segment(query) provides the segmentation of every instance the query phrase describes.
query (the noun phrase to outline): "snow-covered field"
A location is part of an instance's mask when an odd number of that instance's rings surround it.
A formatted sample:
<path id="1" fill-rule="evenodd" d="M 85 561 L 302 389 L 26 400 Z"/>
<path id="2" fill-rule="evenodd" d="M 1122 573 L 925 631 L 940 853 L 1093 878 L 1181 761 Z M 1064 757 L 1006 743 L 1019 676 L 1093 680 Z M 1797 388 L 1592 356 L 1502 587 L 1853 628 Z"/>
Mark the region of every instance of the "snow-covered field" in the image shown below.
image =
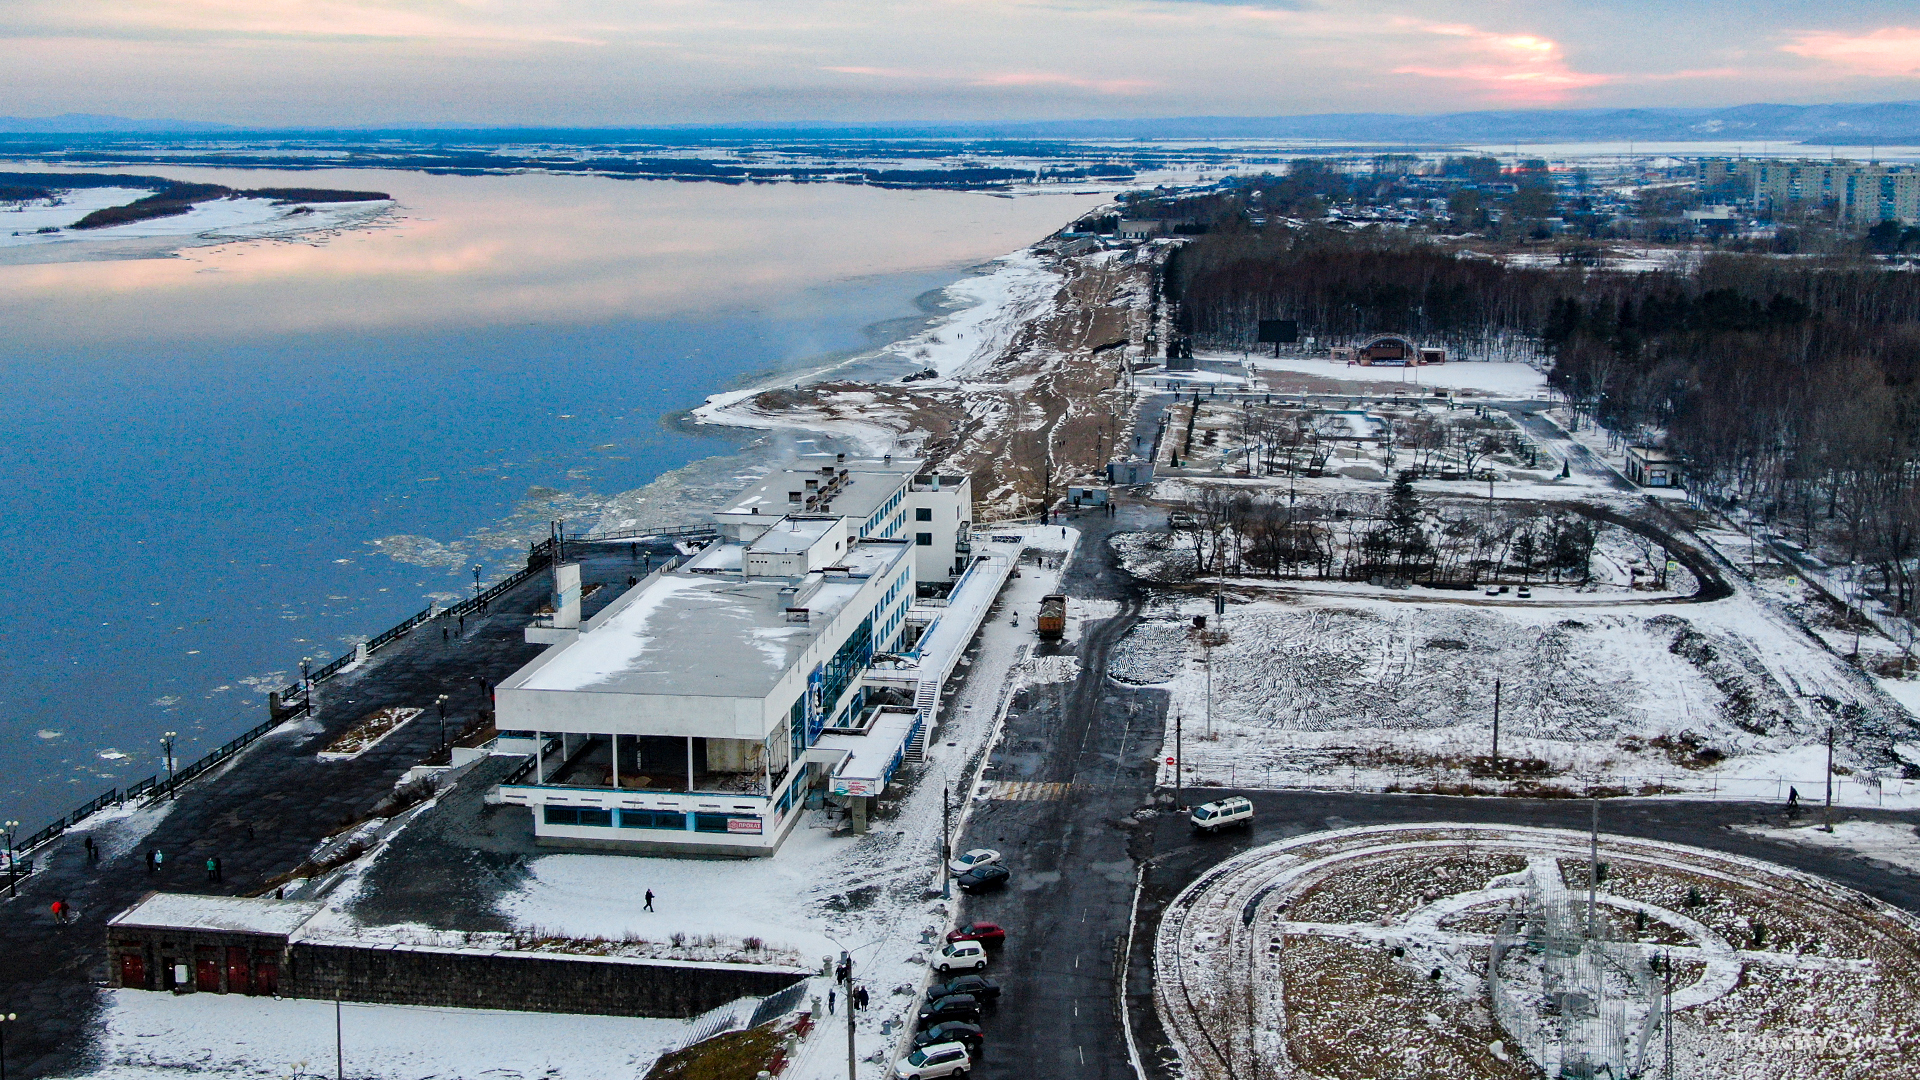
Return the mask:
<path id="1" fill-rule="evenodd" d="M 1797 785 L 1804 799 L 1823 784 L 1826 727 L 1841 721 L 1862 732 L 1858 744 L 1840 746 L 1836 800 L 1846 805 L 1920 806 L 1920 790 L 1884 752 L 1891 743 L 1912 739 L 1913 720 L 1896 702 L 1773 610 L 1743 595 L 1705 605 L 1630 601 L 1584 606 L 1575 601 L 1453 604 L 1396 598 L 1374 595 L 1326 595 L 1230 603 L 1225 616 L 1213 616 L 1210 598 L 1167 600 L 1117 648 L 1112 674 L 1127 682 L 1166 685 L 1180 723 L 1183 786 L 1300 787 L 1501 792 L 1539 789 L 1782 799 Z M 1500 683 L 1500 760 L 1491 760 L 1495 680 Z M 1211 649 L 1189 625 L 1194 614 L 1210 615 Z M 1161 784 L 1174 784 L 1173 767 L 1162 765 Z M 1172 724 L 1162 758 L 1175 755 Z"/>
<path id="2" fill-rule="evenodd" d="M 1331 362 L 1325 358 L 1260 355 L 1254 353 L 1249 358 L 1257 374 L 1274 373 L 1302 374 L 1343 382 L 1404 384 L 1409 390 L 1426 389 L 1472 390 L 1498 396 L 1537 397 L 1547 394 L 1546 376 L 1543 371 L 1525 363 L 1463 361 L 1409 368 L 1370 367 Z M 1239 361 L 1238 355 L 1195 352 L 1198 358 Z"/>
<path id="3" fill-rule="evenodd" d="M 339 1059 L 346 1075 L 371 1080 L 607 1080 L 642 1077 L 660 1055 L 677 1048 L 688 1035 L 688 1025 L 680 1020 L 504 1012 L 345 1003 L 339 1011 Z M 336 1075 L 335 1006 L 330 1002 L 207 994 L 177 995 L 114 989 L 101 1018 L 100 1066 L 84 1075 L 105 1080 L 141 1080 L 190 1074 L 228 1077 L 321 1078 Z"/>

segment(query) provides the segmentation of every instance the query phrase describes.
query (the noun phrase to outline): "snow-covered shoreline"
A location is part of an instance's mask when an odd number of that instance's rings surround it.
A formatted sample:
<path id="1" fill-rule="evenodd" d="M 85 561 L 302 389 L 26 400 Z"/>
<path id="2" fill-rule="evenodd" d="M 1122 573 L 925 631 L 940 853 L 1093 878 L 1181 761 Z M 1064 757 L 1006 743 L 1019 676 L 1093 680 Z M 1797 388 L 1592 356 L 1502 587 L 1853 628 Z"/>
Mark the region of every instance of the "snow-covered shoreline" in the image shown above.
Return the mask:
<path id="1" fill-rule="evenodd" d="M 141 189 L 97 188 L 69 191 L 56 203 L 39 199 L 0 213 L 0 265 L 114 259 L 163 257 L 187 248 L 250 240 L 289 240 L 372 225 L 395 209 L 393 200 L 303 203 L 251 197 L 220 198 L 197 203 L 186 213 L 75 232 L 69 226 L 93 211 L 126 204 L 149 193 Z"/>

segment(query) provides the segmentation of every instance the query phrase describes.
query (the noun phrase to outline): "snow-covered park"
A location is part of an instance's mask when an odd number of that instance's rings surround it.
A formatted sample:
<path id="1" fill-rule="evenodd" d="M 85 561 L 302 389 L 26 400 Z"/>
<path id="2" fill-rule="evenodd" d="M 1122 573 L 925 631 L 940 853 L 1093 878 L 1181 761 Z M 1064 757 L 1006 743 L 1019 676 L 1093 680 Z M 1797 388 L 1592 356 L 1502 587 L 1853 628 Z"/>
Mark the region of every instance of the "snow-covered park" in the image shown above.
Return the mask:
<path id="1" fill-rule="evenodd" d="M 1907 913 L 1779 866 L 1675 845 L 1601 834 L 1591 862 L 1588 833 L 1437 823 L 1311 833 L 1237 855 L 1185 889 L 1160 920 L 1155 951 L 1157 1006 L 1190 1080 L 1250 1075 L 1255 1060 L 1262 1076 L 1526 1078 L 1541 1075 L 1822 1078 L 1879 1076 L 1920 1051 L 1920 1007 L 1914 989 L 1920 923 Z"/>

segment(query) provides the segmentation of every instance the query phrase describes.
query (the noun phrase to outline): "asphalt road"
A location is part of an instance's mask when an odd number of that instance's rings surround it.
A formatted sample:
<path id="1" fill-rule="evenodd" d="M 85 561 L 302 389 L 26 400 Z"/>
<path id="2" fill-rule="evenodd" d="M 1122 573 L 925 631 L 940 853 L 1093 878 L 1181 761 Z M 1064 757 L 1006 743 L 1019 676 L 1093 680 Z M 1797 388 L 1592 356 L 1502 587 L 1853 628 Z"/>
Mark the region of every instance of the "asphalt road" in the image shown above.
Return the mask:
<path id="1" fill-rule="evenodd" d="M 1314 831 L 1363 825 L 1439 821 L 1587 828 L 1591 804 L 1585 801 L 1466 798 L 1302 791 L 1246 791 L 1258 810 L 1252 829 L 1215 836 L 1195 835 L 1180 813 L 1167 812 L 1140 824 L 1130 815 L 1155 802 L 1153 764 L 1163 732 L 1165 694 L 1111 683 L 1104 674 L 1109 652 L 1138 618 L 1143 593 L 1110 557 L 1106 535 L 1161 524 L 1158 509 L 1126 504 L 1115 518 L 1088 515 L 1076 523 L 1085 535 L 1064 587 L 1070 598 L 1120 600 L 1120 615 L 1086 627 L 1076 650 L 1083 670 L 1077 682 L 1039 685 L 1015 696 L 988 778 L 1057 783 L 1056 798 L 983 802 L 969 821 L 960 846 L 998 848 L 1014 871 L 1014 885 L 1007 893 L 965 900 L 961 915 L 1000 922 L 1008 931 L 1008 946 L 989 974 L 1003 983 L 1002 1005 L 986 1019 L 987 1051 L 976 1074 L 985 1080 L 1037 1076 L 1134 1077 L 1120 1010 L 1122 988 L 1144 1073 L 1173 1080 L 1179 1075 L 1151 1004 L 1151 950 L 1160 911 L 1179 891 L 1213 865 L 1247 848 Z M 1729 826 L 1783 820 L 1776 804 L 1636 799 L 1602 803 L 1601 831 L 1672 841 L 1766 860 L 1819 875 L 1910 911 L 1920 912 L 1920 876 L 1840 852 L 1752 837 Z M 1920 814 L 1846 810 L 1843 816 L 1920 823 Z M 1210 787 L 1181 793 L 1181 803 L 1201 802 L 1236 792 Z M 1126 950 L 1137 874 L 1141 885 L 1132 952 Z"/>

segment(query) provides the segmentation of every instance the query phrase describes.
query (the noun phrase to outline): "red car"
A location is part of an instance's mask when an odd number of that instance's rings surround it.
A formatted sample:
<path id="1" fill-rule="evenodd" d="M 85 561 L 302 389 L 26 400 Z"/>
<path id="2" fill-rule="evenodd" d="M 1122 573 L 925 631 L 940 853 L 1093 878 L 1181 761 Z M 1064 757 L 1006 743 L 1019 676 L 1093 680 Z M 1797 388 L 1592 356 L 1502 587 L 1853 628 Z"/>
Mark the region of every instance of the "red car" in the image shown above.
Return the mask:
<path id="1" fill-rule="evenodd" d="M 945 939 L 950 943 L 969 940 L 978 941 L 987 946 L 998 946 L 1004 944 L 1006 934 L 1003 928 L 996 924 L 988 922 L 975 922 L 960 927 L 950 932 Z"/>

